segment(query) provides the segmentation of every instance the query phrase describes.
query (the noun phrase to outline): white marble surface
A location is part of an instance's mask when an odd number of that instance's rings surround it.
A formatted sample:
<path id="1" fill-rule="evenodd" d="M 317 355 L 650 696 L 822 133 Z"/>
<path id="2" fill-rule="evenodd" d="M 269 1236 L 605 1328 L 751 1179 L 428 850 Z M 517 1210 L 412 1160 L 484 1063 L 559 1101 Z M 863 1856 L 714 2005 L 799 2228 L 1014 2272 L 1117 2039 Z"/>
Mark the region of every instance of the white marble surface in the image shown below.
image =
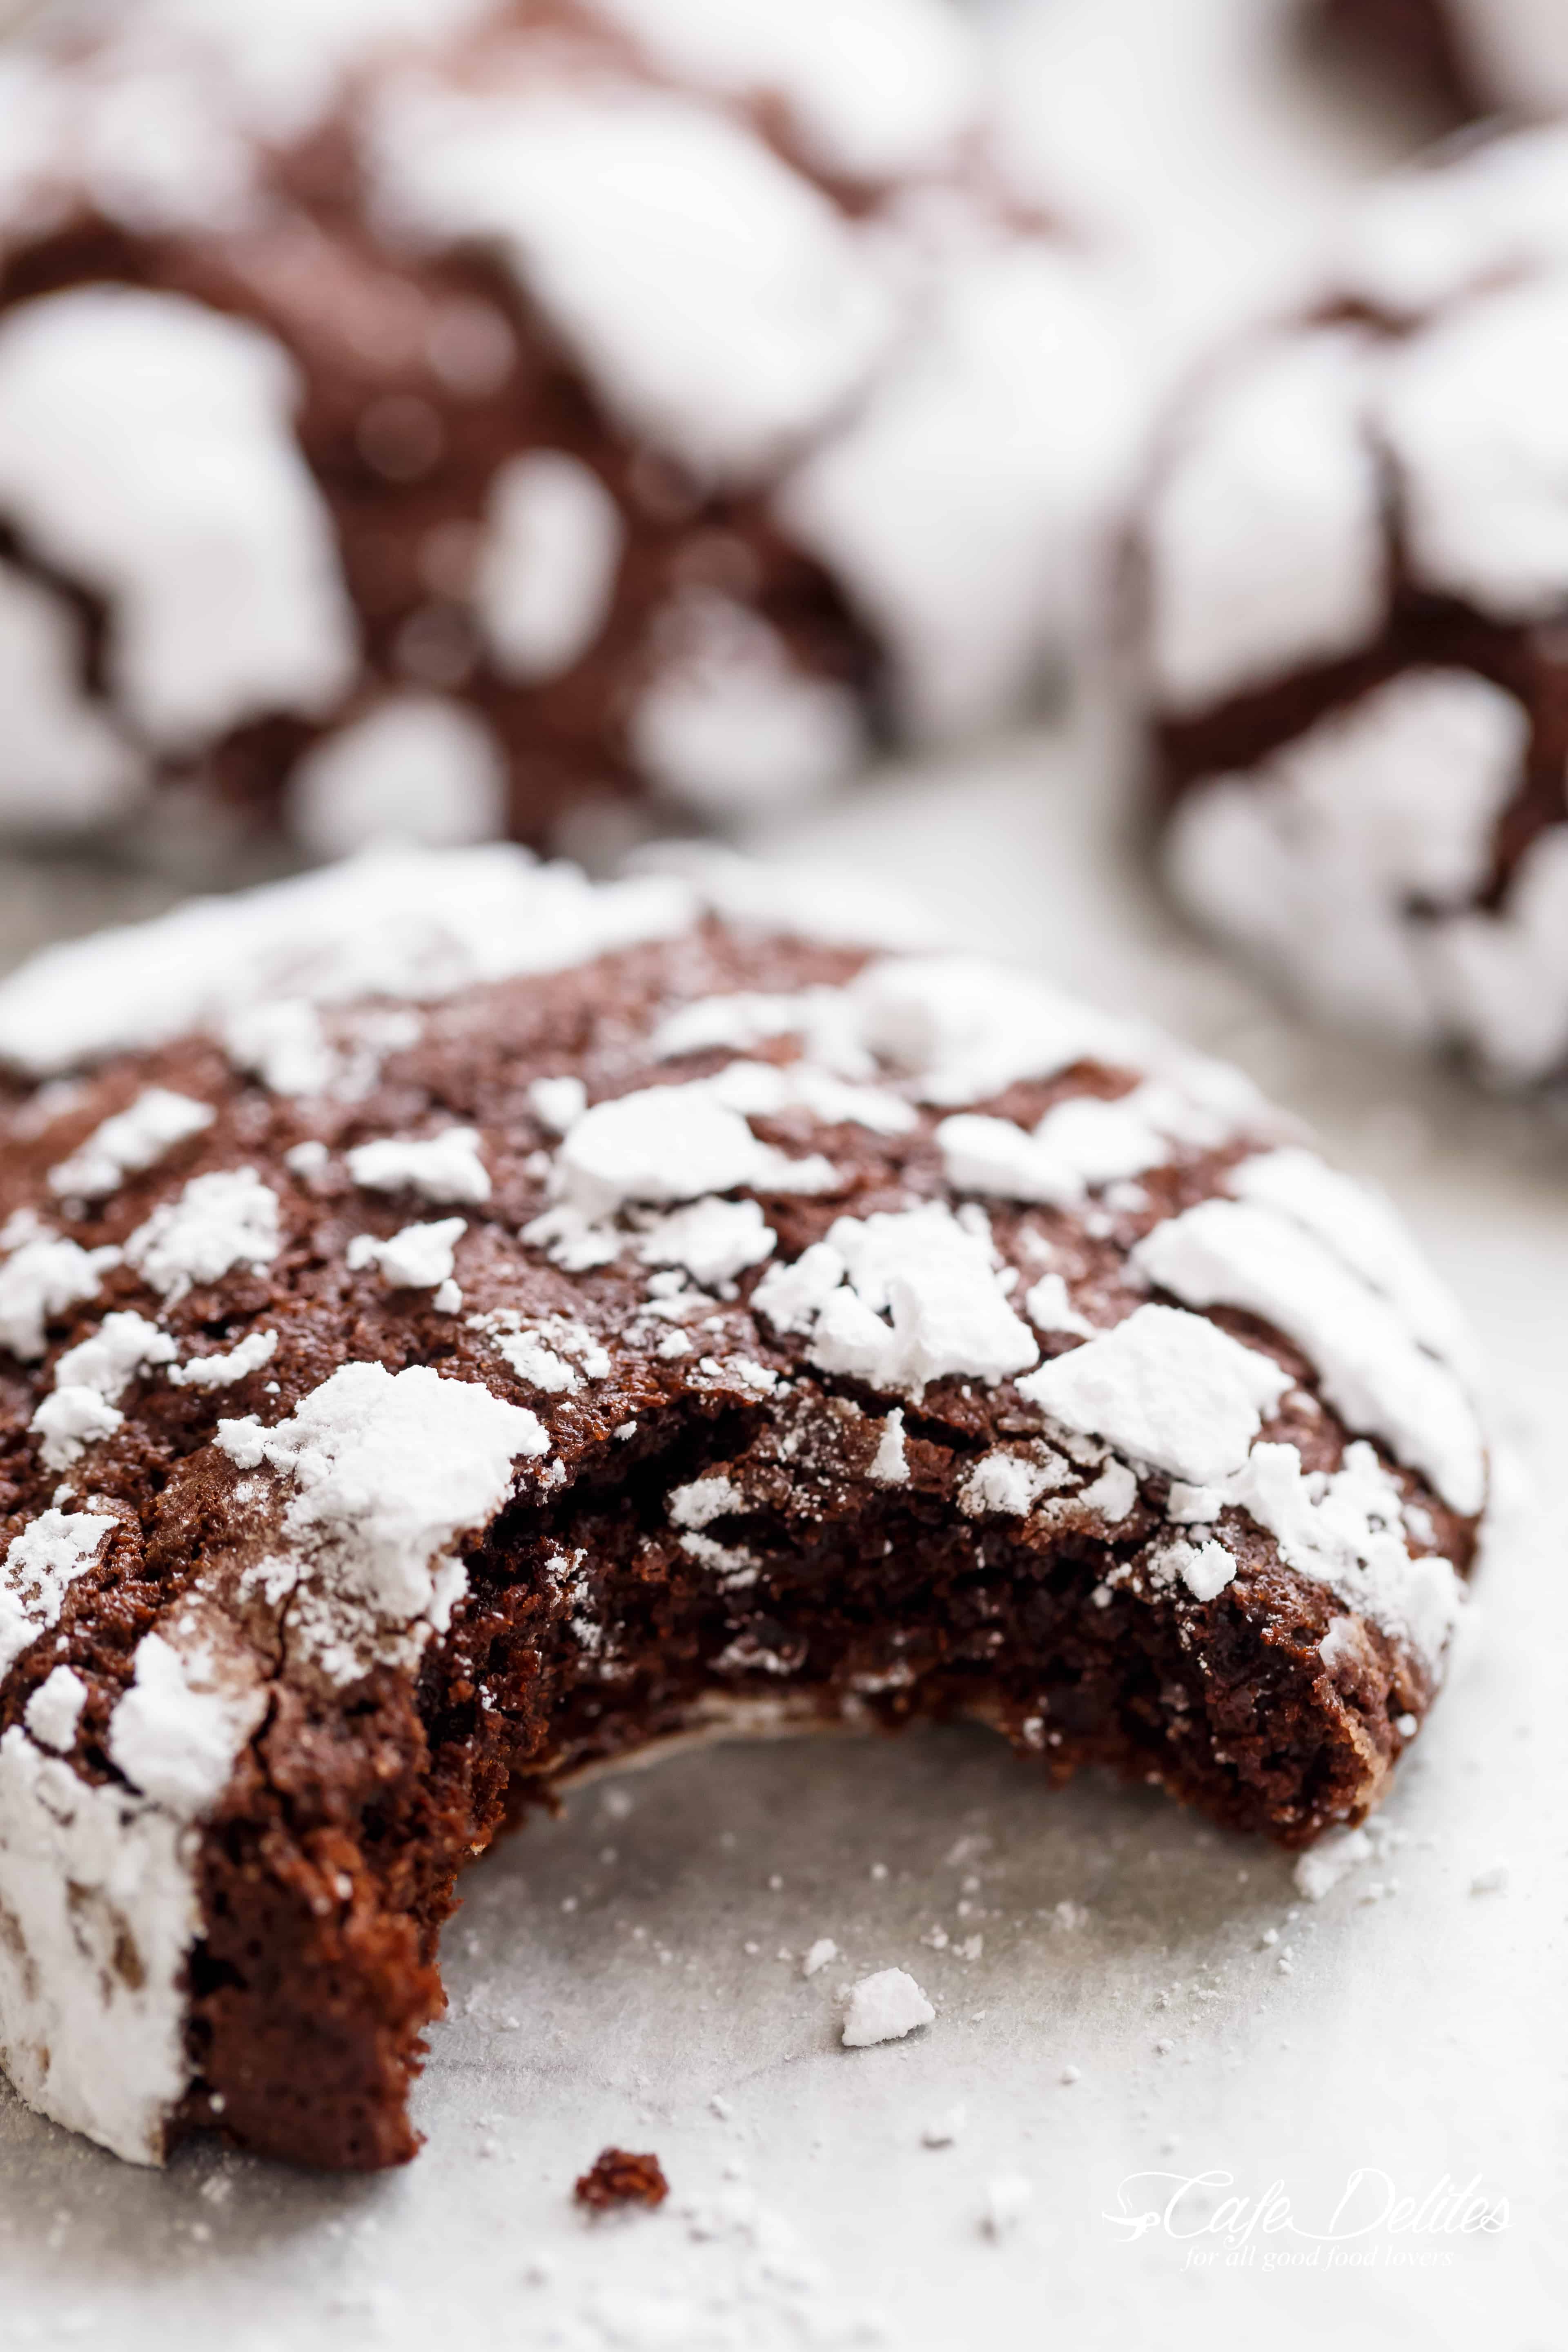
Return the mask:
<path id="1" fill-rule="evenodd" d="M 411 2169 L 373 2181 L 319 2180 L 204 2147 L 158 2176 L 132 2171 L 37 2121 L 0 2090 L 0 2343 L 305 2352 L 336 2347 L 705 2347 L 1058 2346 L 1456 2346 L 1540 2352 L 1563 2342 L 1568 2261 L 1563 1999 L 1568 1728 L 1562 1625 L 1568 1372 L 1568 1138 L 1542 1115 L 1488 1102 L 1453 1076 L 1304 1032 L 1179 928 L 1150 887 L 1103 736 L 1061 725 L 924 772 L 879 779 L 829 811 L 757 838 L 763 856 L 843 858 L 921 890 L 952 927 L 1230 1053 L 1318 1125 L 1341 1158 L 1392 1187 L 1475 1317 L 1515 1503 L 1454 1679 L 1388 1805 L 1383 1852 L 1316 1906 L 1300 1901 L 1285 1858 L 1209 1830 L 1146 1791 L 1089 1781 L 1055 1797 L 979 1731 L 701 1751 L 588 1789 L 476 1871 L 445 1951 L 451 2005 L 416 2100 L 429 2146 Z M 1283 253 L 1365 165 L 1382 133 L 1323 126 L 1320 101 L 1283 86 L 1263 38 L 1275 0 L 1044 0 L 1018 39 L 1038 102 L 1070 119 L 1055 68 L 1081 59 L 1079 108 L 1125 220 L 1221 314 L 1245 307 L 1258 252 Z M 157 901 L 157 881 L 17 863 L 0 872 L 0 935 L 7 961 L 44 936 Z M 850 2053 L 837 2046 L 840 1986 L 870 1968 L 908 1966 L 939 2005 L 937 2023 L 905 2043 Z M 659 2215 L 589 2225 L 569 2205 L 571 2179 L 607 2141 L 660 2153 L 674 2191 Z M 1475 2182 L 1508 2225 L 1468 2234 L 1440 2228 L 1439 2184 Z M 990 2184 L 1014 2175 L 1032 2187 L 1025 2218 L 999 2242 L 982 2229 Z M 1141 175 L 1152 151 L 1183 194 L 1162 205 Z M 825 1935 L 844 1955 L 807 1982 L 799 1956 Z M 951 2147 L 921 2142 L 959 2105 L 966 2117 Z M 1136 103 L 1117 113 L 1113 83 L 1131 61 Z"/>

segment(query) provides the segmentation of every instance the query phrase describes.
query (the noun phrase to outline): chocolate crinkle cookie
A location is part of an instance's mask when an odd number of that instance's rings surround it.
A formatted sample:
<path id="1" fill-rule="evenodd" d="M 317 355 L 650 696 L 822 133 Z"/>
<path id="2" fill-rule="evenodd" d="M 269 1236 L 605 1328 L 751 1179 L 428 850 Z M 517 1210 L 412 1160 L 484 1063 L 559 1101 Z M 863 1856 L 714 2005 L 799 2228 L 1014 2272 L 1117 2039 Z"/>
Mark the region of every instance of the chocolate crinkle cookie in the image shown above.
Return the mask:
<path id="1" fill-rule="evenodd" d="M 1371 68 L 1385 83 L 1426 96 L 1458 120 L 1500 111 L 1522 118 L 1547 118 L 1568 110 L 1568 13 L 1558 0 L 1307 0 L 1307 26 L 1313 39 L 1354 66 Z"/>
<path id="2" fill-rule="evenodd" d="M 215 2124 L 245 2147 L 329 2167 L 376 2168 L 414 2152 L 405 2098 L 441 1992 L 435 1953 L 458 1872 L 526 1807 L 582 1771 L 673 1738 L 968 1717 L 996 1727 L 1045 1786 L 1093 1763 L 1163 1786 L 1223 1823 L 1300 1846 L 1374 1805 L 1441 1682 L 1488 1486 L 1457 1314 L 1385 1205 L 1317 1159 L 1233 1072 L 983 961 L 847 942 L 841 906 L 776 876 L 716 866 L 604 886 L 503 847 L 390 854 L 51 951 L 0 988 L 0 1048 L 10 1068 L 0 1177 L 0 2040 L 13 2082 L 39 2110 L 141 2161 Z"/>
<path id="3" fill-rule="evenodd" d="M 1141 694 L 1150 713 L 1171 877 L 1198 918 L 1273 969 L 1312 1010 L 1342 1024 L 1460 1052 L 1496 1084 L 1539 1088 L 1568 1073 L 1568 134 L 1556 129 L 1498 141 L 1385 184 L 1358 215 L 1313 310 L 1246 340 L 1211 363 L 1166 424 L 1145 505 L 1139 550 Z"/>
<path id="4" fill-rule="evenodd" d="M 157 785 L 173 831 L 219 804 L 332 856 L 390 830 L 435 843 L 552 836 L 579 806 L 635 792 L 721 820 L 828 788 L 884 738 L 940 736 L 986 723 L 1016 701 L 1063 625 L 1126 407 L 1116 331 L 1094 257 L 1013 199 L 993 161 L 973 30 L 934 0 L 280 0 L 224 8 L 165 0 L 54 0 L 0 56 L 0 824 L 146 832 L 138 807 Z"/>

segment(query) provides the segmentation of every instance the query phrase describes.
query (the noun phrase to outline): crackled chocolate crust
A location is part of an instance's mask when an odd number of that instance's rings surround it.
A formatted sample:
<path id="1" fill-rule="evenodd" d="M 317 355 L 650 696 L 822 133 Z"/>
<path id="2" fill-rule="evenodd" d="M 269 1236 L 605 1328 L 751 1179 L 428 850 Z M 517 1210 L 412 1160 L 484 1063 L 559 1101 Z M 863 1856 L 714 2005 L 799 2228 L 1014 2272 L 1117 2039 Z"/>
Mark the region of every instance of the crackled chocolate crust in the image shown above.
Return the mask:
<path id="1" fill-rule="evenodd" d="M 1040 585 L 1072 567 L 1110 399 L 1090 259 L 1007 189 L 993 159 L 969 35 L 930 0 L 846 29 L 872 47 L 844 68 L 828 26 L 793 43 L 801 89 L 773 90 L 765 11 L 753 6 L 756 74 L 686 74 L 635 21 L 635 0 L 489 0 L 442 35 L 360 31 L 321 99 L 277 111 L 240 29 L 166 19 L 160 0 L 86 16 L 46 11 L 13 46 L 18 113 L 56 128 L 0 186 L 0 652 L 16 633 L 47 687 L 0 769 L 0 825 L 142 835 L 149 791 L 162 787 L 166 822 L 226 806 L 218 835 L 283 829 L 317 856 L 341 855 L 388 831 L 444 845 L 505 834 L 540 844 L 631 797 L 712 822 L 831 788 L 882 741 L 984 724 L 1026 694 L 1053 638 Z M 191 530 L 178 444 L 155 449 L 156 416 L 120 425 L 139 446 L 102 459 L 101 510 L 128 471 L 146 481 L 139 511 L 80 514 L 70 471 L 106 430 L 83 379 L 132 378 L 151 348 L 218 452 L 226 497 L 209 542 Z M 1026 338 L 1061 353 L 1058 415 L 994 433 Z M 181 565 L 205 583 L 189 630 L 144 667 L 154 605 L 180 590 Z M 166 126 L 159 157 L 130 156 L 114 131 L 117 86 Z M 620 218 L 600 189 L 617 141 L 647 157 Z M 332 46 L 335 0 L 274 36 L 279 53 Z M 552 184 L 512 186 L 508 156 L 553 140 Z M 256 675 L 224 654 L 226 635 L 279 641 Z M 221 366 L 233 407 L 181 386 Z M 26 448 L 48 446 L 65 400 L 60 455 L 29 472 Z M 192 705 L 181 666 L 227 679 Z M 973 532 L 989 559 L 958 592 Z M 638 238 L 639 270 L 623 286 L 619 252 Z M 901 90 L 930 85 L 906 125 Z"/>
<path id="2" fill-rule="evenodd" d="M 328 508 L 362 638 L 362 677 L 353 698 L 327 721 L 279 716 L 246 724 L 213 745 L 203 762 L 203 786 L 263 832 L 279 824 L 287 780 L 308 751 L 390 691 L 456 692 L 488 725 L 506 755 L 506 829 L 517 839 L 545 844 L 583 801 L 647 793 L 625 734 L 631 706 L 650 674 L 650 628 L 660 612 L 696 593 L 735 600 L 768 625 L 797 672 L 850 690 L 876 736 L 889 733 L 881 650 L 826 569 L 785 537 L 762 492 L 702 490 L 677 467 L 617 433 L 579 371 L 503 268 L 479 253 L 423 262 L 383 253 L 354 218 L 356 168 L 342 139 L 322 139 L 305 155 L 281 157 L 277 170 L 292 219 L 248 238 L 133 237 L 105 221 L 77 223 L 0 265 L 0 318 L 9 307 L 72 288 L 120 285 L 169 291 L 273 332 L 301 371 L 304 390 L 295 432 Z M 521 685 L 499 670 L 468 606 L 464 531 L 479 542 L 490 486 L 506 461 L 531 448 L 562 453 L 583 465 L 614 497 L 627 537 L 603 633 L 563 675 Z M 494 389 L 454 391 L 426 353 L 445 307 L 475 302 L 509 325 L 514 355 Z M 440 451 L 409 480 L 392 479 L 366 452 L 363 419 L 374 402 L 418 402 Z M 68 598 L 82 622 L 88 688 L 105 695 L 106 603 L 41 559 L 21 536 L 0 526 L 0 555 Z M 410 348 L 401 362 L 363 348 L 359 337 L 379 319 Z M 445 531 L 454 551 L 444 589 L 431 562 Z M 166 782 L 185 781 L 174 761 Z"/>
<path id="3" fill-rule="evenodd" d="M 1562 164 L 1563 133 L 1552 129 L 1493 140 L 1394 178 L 1373 194 L 1323 269 L 1321 301 L 1215 356 L 1169 414 L 1154 452 L 1127 574 L 1153 809 L 1175 890 L 1198 919 L 1251 955 L 1320 1016 L 1452 1053 L 1504 1087 L 1558 1088 L 1568 1073 L 1568 976 L 1556 951 L 1568 836 L 1568 567 L 1538 530 L 1559 413 L 1540 357 L 1562 336 L 1560 238 L 1546 194 Z M 1229 521 L 1255 490 L 1263 510 L 1251 535 Z"/>
<path id="4" fill-rule="evenodd" d="M 0 1354 L 0 1500 L 12 1586 L 36 1609 L 16 1545 L 53 1509 L 113 1522 L 0 1681 L 0 1742 L 14 1769 L 124 1796 L 138 1836 L 158 1828 L 127 1782 L 195 1821 L 197 1929 L 172 1990 L 188 2079 L 149 2147 L 212 2126 L 247 2147 L 313 2165 L 374 2169 L 416 2152 L 405 2100 L 441 1997 L 437 1945 L 467 1863 L 576 1771 L 689 1731 L 981 1717 L 1049 1785 L 1090 1764 L 1162 1785 L 1226 1825 L 1300 1846 L 1373 1805 L 1437 1689 L 1450 1609 L 1476 1549 L 1480 1453 L 1461 1405 L 1422 1471 L 1328 1403 L 1310 1351 L 1245 1307 L 1183 1311 L 1131 1254 L 1202 1206 L 1241 1202 L 1254 1171 L 1319 1181 L 1265 1107 L 1146 1038 L 969 966 L 888 958 L 694 913 L 693 921 L 574 968 L 467 987 L 417 1011 L 365 1081 L 297 1096 L 271 1090 L 213 1034 L 106 1059 L 75 1093 L 12 1087 L 0 1173 L 0 1305 L 16 1347 L 44 1273 L 105 1249 L 92 1296 L 44 1311 L 41 1354 Z M 458 1591 L 409 1633 L 366 1609 L 353 1533 L 279 1535 L 288 1480 L 256 1447 L 357 1366 L 493 1400 L 519 1450 L 512 1492 L 460 1536 Z M 768 1255 L 728 1274 L 649 1273 L 669 1227 L 680 1180 L 636 1176 L 619 1211 L 581 1185 L 597 1105 L 816 1066 L 797 1026 L 743 1012 L 758 997 L 878 1033 L 877 1088 L 750 1114 L 762 1173 L 723 1192 L 734 1231 L 765 1217 Z M 986 1355 L 996 1331 L 1031 1378 L 1159 1307 L 1152 1339 L 1217 1349 L 1223 1382 L 1262 1382 L 1240 1420 L 1295 1496 L 1289 1538 L 1094 1436 L 1095 1407 L 1033 1402 Z M 454 1195 L 368 1187 L 363 1145 L 472 1135 L 489 1192 L 465 1203 L 451 1281 L 403 1287 L 351 1245 L 444 1217 Z M 1040 1181 L 954 1171 L 1088 1103 L 1184 1126 L 1133 1179 L 1066 1183 L 1059 1204 L 1003 1196 Z M 922 1332 L 901 1371 L 858 1372 L 787 1286 L 868 1234 L 915 1251 L 893 1283 L 893 1326 Z M 139 1236 L 204 1181 L 243 1168 L 277 1199 L 276 1250 L 188 1286 Z M 82 1379 L 80 1349 L 112 1315 L 141 1315 L 167 1357 L 123 1381 L 109 1433 L 62 1439 L 43 1407 Z M 216 1116 L 96 1201 L 68 1196 L 105 1124 L 157 1088 Z M 184 1383 L 181 1369 L 277 1333 L 266 1360 L 216 1387 Z M 1007 1076 L 995 1043 L 1020 1005 L 1038 1026 L 1037 1076 Z M 323 1009 L 321 1028 L 352 1067 L 375 1004 Z M 207 1801 L 189 1796 L 192 1759 L 226 1725 L 234 1758 Z M 1325 1496 L 1353 1523 L 1339 1583 L 1311 1529 Z M 61 1731 L 44 1686 L 66 1665 L 84 1687 Z M 0 1973 L 0 2034 L 22 2047 L 25 1998 Z M 303 1546 L 292 1601 L 273 1583 L 290 1542 Z M 927 1051 L 910 1030 L 928 1016 L 959 1039 Z M 130 1981 L 146 1967 L 129 1927 L 114 1946 Z M 6 1819 L 0 1791 L 0 1900 L 11 1905 Z M 690 1045 L 660 1025 L 696 1005 Z M 1390 1305 L 1366 1293 L 1386 1354 Z"/>
<path id="5" fill-rule="evenodd" d="M 1555 625 L 1524 628 L 1500 624 L 1456 599 L 1434 596 L 1411 581 L 1405 557 L 1396 503 L 1388 517 L 1391 578 L 1388 623 L 1375 643 L 1346 659 L 1322 663 L 1195 714 L 1160 717 L 1153 730 L 1152 782 L 1159 809 L 1167 814 L 1210 778 L 1249 771 L 1320 723 L 1414 669 L 1458 669 L 1489 681 L 1518 701 L 1528 717 L 1528 744 L 1516 785 L 1497 818 L 1488 867 L 1474 894 L 1476 907 L 1495 909 L 1502 903 L 1510 881 L 1531 846 L 1563 821 L 1563 777 L 1568 762 L 1568 668 Z"/>

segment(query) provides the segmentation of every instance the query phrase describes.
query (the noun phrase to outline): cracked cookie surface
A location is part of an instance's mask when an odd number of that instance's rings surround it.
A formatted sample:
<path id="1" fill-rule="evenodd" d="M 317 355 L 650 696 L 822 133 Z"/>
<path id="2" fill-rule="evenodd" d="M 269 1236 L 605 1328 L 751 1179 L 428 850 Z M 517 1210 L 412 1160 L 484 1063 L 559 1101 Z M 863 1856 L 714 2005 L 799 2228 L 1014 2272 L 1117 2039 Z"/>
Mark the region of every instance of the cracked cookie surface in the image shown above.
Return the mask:
<path id="1" fill-rule="evenodd" d="M 196 2126 L 310 2163 L 373 2168 L 413 2153 L 405 2091 L 441 1997 L 435 1954 L 458 1871 L 533 1801 L 584 1769 L 679 1736 L 973 1715 L 996 1726 L 1045 1782 L 1092 1763 L 1157 1781 L 1226 1823 L 1300 1845 L 1373 1805 L 1438 1688 L 1486 1497 L 1486 1465 L 1457 1313 L 1383 1202 L 1327 1168 L 1237 1074 L 984 961 L 858 942 L 841 903 L 722 863 L 605 886 L 500 848 L 432 858 L 397 852 L 50 952 L 0 988 L 0 1051 L 10 1068 L 0 1192 L 0 2032 L 12 2080 L 41 2110 L 142 2161 Z"/>

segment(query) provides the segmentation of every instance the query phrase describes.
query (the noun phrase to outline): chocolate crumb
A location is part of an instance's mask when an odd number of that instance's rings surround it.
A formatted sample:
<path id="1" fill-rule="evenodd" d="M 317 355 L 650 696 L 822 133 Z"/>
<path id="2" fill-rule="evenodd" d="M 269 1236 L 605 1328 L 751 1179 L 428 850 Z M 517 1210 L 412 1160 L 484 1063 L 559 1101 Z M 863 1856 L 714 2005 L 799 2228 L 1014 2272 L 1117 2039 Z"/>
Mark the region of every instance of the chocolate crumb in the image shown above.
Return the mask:
<path id="1" fill-rule="evenodd" d="M 653 2210 L 664 2202 L 668 2193 L 668 2184 L 657 2155 L 633 2153 L 609 2147 L 601 2152 L 588 2171 L 577 2179 L 574 2193 L 575 2201 L 598 2213 L 638 2202 Z"/>

